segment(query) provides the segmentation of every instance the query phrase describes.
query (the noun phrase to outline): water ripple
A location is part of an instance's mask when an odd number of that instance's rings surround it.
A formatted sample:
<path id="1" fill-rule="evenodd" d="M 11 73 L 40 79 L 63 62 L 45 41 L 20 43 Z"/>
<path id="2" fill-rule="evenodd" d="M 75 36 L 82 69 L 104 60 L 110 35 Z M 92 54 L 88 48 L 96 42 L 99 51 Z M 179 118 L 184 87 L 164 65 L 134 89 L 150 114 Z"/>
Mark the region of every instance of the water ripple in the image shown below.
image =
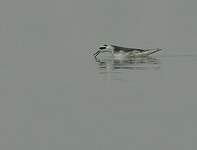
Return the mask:
<path id="1" fill-rule="evenodd" d="M 95 59 L 98 65 L 98 69 L 100 70 L 100 73 L 111 72 L 117 72 L 117 70 L 140 70 L 155 69 L 159 69 L 161 64 L 160 60 L 152 57 L 147 57 L 143 58 L 136 58 L 124 60 L 106 59 Z"/>

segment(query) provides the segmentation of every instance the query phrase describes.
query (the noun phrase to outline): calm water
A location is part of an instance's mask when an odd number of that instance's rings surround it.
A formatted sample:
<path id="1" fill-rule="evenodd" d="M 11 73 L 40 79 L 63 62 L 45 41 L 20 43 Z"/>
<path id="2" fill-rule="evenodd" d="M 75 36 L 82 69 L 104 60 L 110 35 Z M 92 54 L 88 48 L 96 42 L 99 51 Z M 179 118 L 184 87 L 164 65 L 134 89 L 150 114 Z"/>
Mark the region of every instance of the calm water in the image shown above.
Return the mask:
<path id="1" fill-rule="evenodd" d="M 196 49 L 197 31 L 196 27 L 197 21 L 196 1 L 161 0 L 133 1 L 126 0 L 122 1 L 103 0 L 99 1 L 84 0 L 80 1 L 63 1 L 59 0 L 55 1 L 37 0 L 33 1 L 17 0 L 12 2 L 0 1 L 0 113 L 0 149 L 5 150 L 134 150 L 197 150 L 197 99 L 197 73 L 196 69 L 197 63 L 197 53 Z M 92 56 L 96 47 L 106 42 L 123 46 L 145 48 L 163 48 L 165 49 L 149 58 L 121 61 L 102 59 L 95 60 Z"/>

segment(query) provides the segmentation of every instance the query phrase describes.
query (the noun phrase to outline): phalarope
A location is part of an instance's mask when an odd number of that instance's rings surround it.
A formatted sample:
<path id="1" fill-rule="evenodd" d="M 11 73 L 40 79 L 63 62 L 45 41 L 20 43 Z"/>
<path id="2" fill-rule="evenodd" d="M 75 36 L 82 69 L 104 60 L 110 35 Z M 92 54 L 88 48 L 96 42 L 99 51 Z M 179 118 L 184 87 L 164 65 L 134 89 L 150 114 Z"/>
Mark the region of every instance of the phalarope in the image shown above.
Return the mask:
<path id="1" fill-rule="evenodd" d="M 105 45 L 100 46 L 97 52 L 93 54 L 96 58 L 100 53 L 102 53 L 106 52 L 111 53 L 114 58 L 122 59 L 126 58 L 141 57 L 146 57 L 152 54 L 162 50 L 163 49 L 156 48 L 158 49 L 144 49 L 132 48 L 122 47 L 113 45 L 109 45 L 103 44 Z"/>

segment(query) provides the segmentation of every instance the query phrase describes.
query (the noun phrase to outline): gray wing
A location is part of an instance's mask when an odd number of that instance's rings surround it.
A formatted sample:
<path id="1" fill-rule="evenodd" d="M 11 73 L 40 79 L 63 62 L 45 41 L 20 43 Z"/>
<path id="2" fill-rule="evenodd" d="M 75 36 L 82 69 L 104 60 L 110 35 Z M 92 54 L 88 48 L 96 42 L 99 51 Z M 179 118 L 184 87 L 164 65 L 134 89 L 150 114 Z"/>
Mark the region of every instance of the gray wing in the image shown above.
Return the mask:
<path id="1" fill-rule="evenodd" d="M 131 48 L 123 47 L 112 45 L 110 45 L 114 47 L 114 52 L 115 52 L 123 51 L 128 52 L 136 51 L 143 52 L 147 50 L 136 48 Z"/>

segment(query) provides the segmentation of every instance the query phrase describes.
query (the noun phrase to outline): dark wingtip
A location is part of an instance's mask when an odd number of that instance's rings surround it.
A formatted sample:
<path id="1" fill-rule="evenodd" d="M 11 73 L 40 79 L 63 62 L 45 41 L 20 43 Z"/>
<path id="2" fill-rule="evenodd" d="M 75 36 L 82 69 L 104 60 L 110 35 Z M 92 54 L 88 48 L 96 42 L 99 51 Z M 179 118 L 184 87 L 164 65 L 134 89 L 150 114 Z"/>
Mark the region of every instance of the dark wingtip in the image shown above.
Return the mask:
<path id="1" fill-rule="evenodd" d="M 164 49 L 158 48 L 155 50 L 160 51 Z"/>

